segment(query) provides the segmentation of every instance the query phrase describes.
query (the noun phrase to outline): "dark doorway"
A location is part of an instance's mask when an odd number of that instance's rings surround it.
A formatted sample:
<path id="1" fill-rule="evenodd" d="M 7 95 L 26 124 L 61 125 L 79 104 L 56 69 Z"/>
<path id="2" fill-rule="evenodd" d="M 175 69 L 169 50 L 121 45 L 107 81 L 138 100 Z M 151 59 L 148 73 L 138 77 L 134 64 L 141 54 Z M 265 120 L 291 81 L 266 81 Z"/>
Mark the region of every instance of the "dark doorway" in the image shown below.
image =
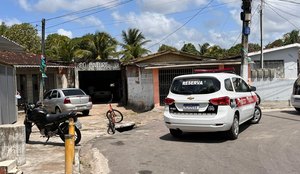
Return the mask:
<path id="1" fill-rule="evenodd" d="M 83 90 L 89 95 L 93 98 L 92 99 L 93 103 L 107 103 L 111 98 L 113 94 L 113 102 L 119 102 L 121 98 L 122 92 L 122 88 L 121 71 L 79 71 L 79 88 Z"/>

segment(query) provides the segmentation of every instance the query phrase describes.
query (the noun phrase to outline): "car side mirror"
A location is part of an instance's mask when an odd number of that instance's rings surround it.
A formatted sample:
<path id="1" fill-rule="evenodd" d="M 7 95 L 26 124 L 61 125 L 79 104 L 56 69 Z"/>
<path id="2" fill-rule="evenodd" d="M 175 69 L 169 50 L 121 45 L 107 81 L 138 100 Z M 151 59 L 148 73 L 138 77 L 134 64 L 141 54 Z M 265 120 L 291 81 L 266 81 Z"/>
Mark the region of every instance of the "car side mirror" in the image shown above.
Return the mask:
<path id="1" fill-rule="evenodd" d="M 250 91 L 256 91 L 256 87 L 252 86 L 250 86 Z"/>

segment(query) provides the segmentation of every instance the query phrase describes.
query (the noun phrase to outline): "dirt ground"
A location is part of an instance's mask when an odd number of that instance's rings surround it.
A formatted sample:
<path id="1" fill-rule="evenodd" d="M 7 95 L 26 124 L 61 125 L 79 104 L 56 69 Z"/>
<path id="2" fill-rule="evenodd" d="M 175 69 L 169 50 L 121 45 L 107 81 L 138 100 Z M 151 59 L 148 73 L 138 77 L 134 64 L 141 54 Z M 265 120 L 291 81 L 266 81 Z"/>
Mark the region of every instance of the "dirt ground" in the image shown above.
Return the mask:
<path id="1" fill-rule="evenodd" d="M 29 144 L 26 144 L 26 164 L 18 167 L 26 174 L 28 173 L 35 174 L 64 174 L 65 164 L 65 155 L 64 144 L 59 137 L 51 137 L 46 144 L 46 138 L 41 136 L 38 129 L 34 125 L 33 130 L 31 135 Z M 76 147 L 77 155 L 81 148 L 88 146 L 88 142 L 95 137 L 104 136 L 114 136 L 107 134 L 107 125 L 108 121 L 105 114 L 108 109 L 108 104 L 98 104 L 93 106 L 89 116 L 84 116 L 84 117 L 79 114 L 79 120 L 82 125 L 81 133 L 82 137 L 80 144 Z M 159 107 L 147 112 L 139 113 L 123 107 L 118 107 L 117 104 L 112 104 L 113 108 L 118 110 L 122 112 L 124 118 L 122 122 L 135 122 L 137 127 L 145 124 L 149 121 L 155 119 L 163 120 L 163 107 Z M 80 167 L 84 168 L 89 168 L 90 157 L 81 153 L 80 154 L 80 163 L 78 160 L 74 167 L 73 173 L 79 173 Z M 23 124 L 24 117 L 24 113 L 19 113 L 18 124 Z"/>

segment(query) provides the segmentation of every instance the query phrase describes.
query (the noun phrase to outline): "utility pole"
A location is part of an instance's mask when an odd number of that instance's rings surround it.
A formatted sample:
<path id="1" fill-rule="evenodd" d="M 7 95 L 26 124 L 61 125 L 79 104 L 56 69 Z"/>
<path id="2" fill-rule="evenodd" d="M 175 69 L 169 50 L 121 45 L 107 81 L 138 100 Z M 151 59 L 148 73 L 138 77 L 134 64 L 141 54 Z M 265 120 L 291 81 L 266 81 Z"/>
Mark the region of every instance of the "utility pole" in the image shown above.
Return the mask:
<path id="1" fill-rule="evenodd" d="M 251 6 L 252 0 L 242 0 L 242 7 L 240 7 L 244 10 L 241 13 L 241 20 L 243 21 L 242 30 L 242 40 L 241 59 L 241 69 L 240 73 L 244 80 L 248 81 L 248 58 L 248 36 L 250 33 L 250 29 L 249 24 L 251 20 Z"/>
<path id="2" fill-rule="evenodd" d="M 46 65 L 45 52 L 45 20 L 43 17 L 42 22 L 42 33 L 41 50 L 41 57 L 40 70 L 41 74 L 40 85 L 39 96 L 39 100 L 43 106 L 43 96 L 44 88 L 43 90 L 44 86 L 44 78 L 46 78 L 47 77 L 45 73 L 46 69 Z"/>
<path id="3" fill-rule="evenodd" d="M 260 40 L 261 48 L 260 63 L 260 68 L 263 69 L 264 67 L 264 63 L 263 48 L 263 5 L 264 1 L 263 3 L 264 0 L 261 0 L 260 11 Z"/>

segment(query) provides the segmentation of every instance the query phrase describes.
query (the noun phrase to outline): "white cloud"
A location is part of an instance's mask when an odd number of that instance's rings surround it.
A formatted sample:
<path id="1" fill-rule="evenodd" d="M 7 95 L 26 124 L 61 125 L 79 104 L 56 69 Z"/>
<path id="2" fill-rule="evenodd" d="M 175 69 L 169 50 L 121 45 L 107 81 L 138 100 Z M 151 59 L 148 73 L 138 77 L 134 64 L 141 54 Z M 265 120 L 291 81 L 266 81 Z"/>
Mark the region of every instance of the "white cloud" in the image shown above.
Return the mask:
<path id="1" fill-rule="evenodd" d="M 127 21 L 127 25 L 131 28 L 137 28 L 145 35 L 146 39 L 151 40 L 146 47 L 158 43 L 160 43 L 150 49 L 155 52 L 161 44 L 166 44 L 175 47 L 179 49 L 183 46 L 184 42 L 189 43 L 187 42 L 195 43 L 195 46 L 203 41 L 203 38 L 201 33 L 195 29 L 191 28 L 187 28 L 183 27 L 178 31 L 171 35 L 170 34 L 183 25 L 172 18 L 168 18 L 162 14 L 147 12 L 143 13 L 140 15 L 134 14 L 136 13 L 131 13 L 126 16 L 121 16 L 115 12 L 113 16 L 118 20 Z M 168 38 L 165 37 L 169 35 Z M 165 40 L 162 39 L 166 38 Z"/>
<path id="2" fill-rule="evenodd" d="M 72 38 L 72 33 L 73 32 L 62 29 L 58 29 L 57 32 L 58 34 L 66 36 L 70 38 Z"/>
<path id="3" fill-rule="evenodd" d="M 19 20 L 15 18 L 8 18 L 6 19 L 0 19 L 0 23 L 4 22 L 6 24 L 4 25 L 11 26 L 15 24 L 19 24 L 23 23 Z"/>
<path id="4" fill-rule="evenodd" d="M 74 0 L 71 2 L 68 0 L 39 0 L 34 6 L 36 9 L 40 11 L 55 12 L 59 10 L 75 11 L 84 9 L 97 6 L 98 4 L 99 6 L 99 8 L 106 7 L 110 7 L 117 3 L 110 0 Z"/>
<path id="5" fill-rule="evenodd" d="M 208 0 L 177 0 L 179 1 L 173 0 L 162 0 L 158 1 L 148 0 L 139 0 L 138 3 L 142 10 L 145 11 L 159 13 L 165 14 L 169 13 L 178 12 L 188 9 L 188 7 L 192 6 L 195 7 L 207 4 Z"/>
<path id="6" fill-rule="evenodd" d="M 22 8 L 26 10 L 27 11 L 31 11 L 31 7 L 29 3 L 28 4 L 27 0 L 18 0 L 18 1 Z"/>

